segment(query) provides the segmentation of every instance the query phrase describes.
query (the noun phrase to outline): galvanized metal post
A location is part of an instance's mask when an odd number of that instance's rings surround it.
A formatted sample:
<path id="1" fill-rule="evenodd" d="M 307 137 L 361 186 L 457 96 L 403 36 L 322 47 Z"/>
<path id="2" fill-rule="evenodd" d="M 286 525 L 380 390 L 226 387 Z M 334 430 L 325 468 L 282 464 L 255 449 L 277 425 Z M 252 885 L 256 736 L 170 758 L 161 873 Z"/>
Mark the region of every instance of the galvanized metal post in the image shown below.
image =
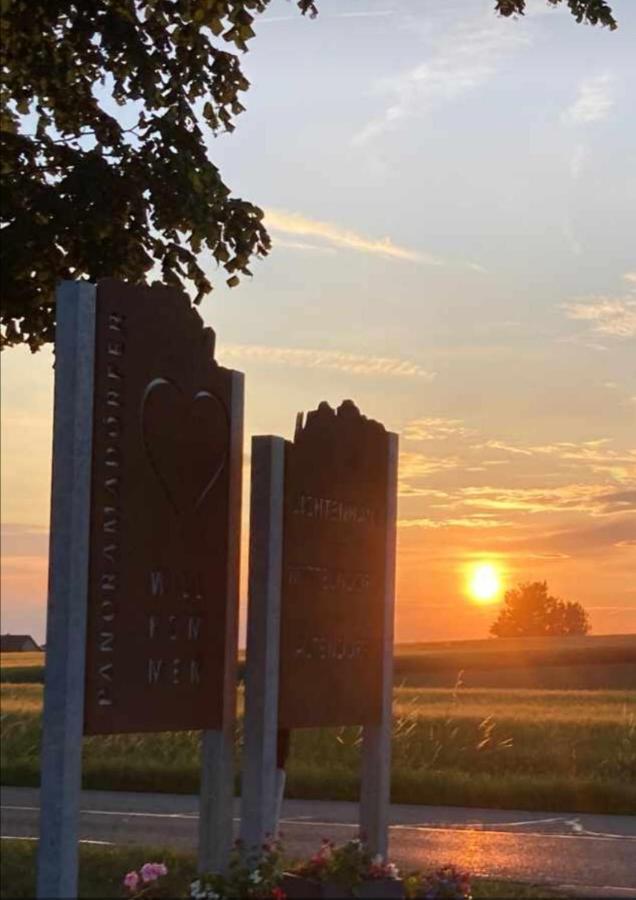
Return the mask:
<path id="1" fill-rule="evenodd" d="M 38 898 L 77 898 L 78 854 L 78 824 L 81 781 L 87 600 L 88 587 L 95 346 L 96 287 L 87 283 L 63 282 L 57 292 L 56 313 L 54 418 L 49 572 L 40 800 L 40 834 L 38 854 L 37 893 Z"/>
<path id="2" fill-rule="evenodd" d="M 385 581 L 384 618 L 382 660 L 383 681 L 382 688 L 382 712 L 380 724 L 373 726 L 365 726 L 363 730 L 360 812 L 360 833 L 372 852 L 386 857 L 388 846 L 391 764 L 394 623 L 397 496 L 398 436 L 389 432 L 388 472 L 386 510 Z"/>
<path id="3" fill-rule="evenodd" d="M 247 851 L 261 845 L 267 836 L 274 837 L 277 831 L 281 777 L 277 770 L 277 744 L 280 624 L 282 575 L 285 440 L 272 436 L 257 436 L 252 441 L 248 623 L 247 633 L 245 715 L 241 818 L 241 837 Z"/>
<path id="4" fill-rule="evenodd" d="M 224 870 L 233 840 L 234 767 L 234 747 L 236 712 L 240 554 L 241 505 L 242 487 L 244 394 L 244 374 L 234 371 L 232 377 L 230 451 L 230 486 L 228 534 L 228 562 L 225 647 L 226 667 L 224 681 L 223 724 L 222 729 L 205 731 L 202 736 L 198 867 L 200 872 Z"/>

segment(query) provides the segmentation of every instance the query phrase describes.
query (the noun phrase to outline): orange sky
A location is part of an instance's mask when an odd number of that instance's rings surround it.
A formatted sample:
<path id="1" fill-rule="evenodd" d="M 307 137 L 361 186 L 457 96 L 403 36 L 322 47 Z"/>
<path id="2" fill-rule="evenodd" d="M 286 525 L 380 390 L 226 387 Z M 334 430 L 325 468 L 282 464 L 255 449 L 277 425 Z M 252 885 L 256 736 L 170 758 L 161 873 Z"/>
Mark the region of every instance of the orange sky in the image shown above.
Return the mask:
<path id="1" fill-rule="evenodd" d="M 594 633 L 636 631 L 636 544 L 634 532 L 633 487 L 636 450 L 618 448 L 610 438 L 578 442 L 499 439 L 455 418 L 423 417 L 403 422 L 394 414 L 384 421 L 401 434 L 398 537 L 397 641 L 485 637 L 498 605 L 475 604 L 466 591 L 467 568 L 478 562 L 492 562 L 500 572 L 503 589 L 528 579 L 547 579 L 554 594 L 582 602 L 589 611 Z M 3 631 L 27 631 L 43 638 L 47 559 L 52 375 L 48 351 L 33 357 L 21 351 L 6 353 L 3 363 L 3 561 L 2 565 Z M 254 364 L 246 350 L 230 346 L 225 353 L 219 340 L 218 358 L 235 366 L 242 354 L 248 383 L 247 432 L 273 430 L 290 437 L 294 406 L 281 410 L 271 405 L 271 391 L 282 371 L 289 379 L 289 364 L 260 359 Z M 378 389 L 366 374 L 341 372 L 335 380 L 346 381 L 350 396 Z M 245 497 L 243 531 L 243 584 L 245 579 L 248 495 Z M 293 371 L 295 383 L 317 373 L 299 366 Z M 273 428 L 253 427 L 266 421 L 268 409 Z M 249 467 L 246 461 L 244 483 L 249 485 Z"/>
<path id="2" fill-rule="evenodd" d="M 472 604 L 464 592 L 465 567 L 475 560 L 500 565 L 504 586 L 546 578 L 552 593 L 587 606 L 595 633 L 636 632 L 636 135 L 635 3 L 623 3 L 618 31 L 577 26 L 568 11 L 537 3 L 516 21 L 496 18 L 492 0 L 458 0 L 452 3 L 321 0 L 319 18 L 308 22 L 285 0 L 274 0 L 243 63 L 252 86 L 235 133 L 210 142 L 211 155 L 235 193 L 263 206 L 275 248 L 234 291 L 225 288 L 221 274 L 210 264 L 215 290 L 200 309 L 216 330 L 219 360 L 246 373 L 246 433 L 292 435 L 296 412 L 347 398 L 401 436 L 396 638 L 400 641 L 484 637 L 497 609 Z M 10 350 L 2 358 L 2 630 L 44 633 L 52 398 L 51 354 Z"/>

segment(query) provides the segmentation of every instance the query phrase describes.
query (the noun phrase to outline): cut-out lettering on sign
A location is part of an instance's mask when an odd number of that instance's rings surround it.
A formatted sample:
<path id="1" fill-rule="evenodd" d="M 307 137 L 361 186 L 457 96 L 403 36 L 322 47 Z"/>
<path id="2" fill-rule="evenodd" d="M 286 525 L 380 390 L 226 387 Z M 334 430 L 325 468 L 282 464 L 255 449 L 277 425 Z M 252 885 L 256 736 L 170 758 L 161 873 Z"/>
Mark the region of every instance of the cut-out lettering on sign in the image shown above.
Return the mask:
<path id="1" fill-rule="evenodd" d="M 214 362 L 214 338 L 184 295 L 174 289 L 136 287 L 106 279 L 98 285 L 97 296 L 90 564 L 86 668 L 85 733 L 106 733 L 214 728 L 221 726 L 228 566 L 229 456 L 232 372 Z"/>
<path id="2" fill-rule="evenodd" d="M 297 429 L 294 442 L 286 444 L 285 461 L 284 526 L 280 662 L 279 726 L 283 728 L 337 725 L 371 725 L 380 723 L 382 708 L 382 677 L 384 625 L 389 435 L 382 425 L 361 415 L 353 403 L 346 401 L 336 410 L 323 403 Z"/>

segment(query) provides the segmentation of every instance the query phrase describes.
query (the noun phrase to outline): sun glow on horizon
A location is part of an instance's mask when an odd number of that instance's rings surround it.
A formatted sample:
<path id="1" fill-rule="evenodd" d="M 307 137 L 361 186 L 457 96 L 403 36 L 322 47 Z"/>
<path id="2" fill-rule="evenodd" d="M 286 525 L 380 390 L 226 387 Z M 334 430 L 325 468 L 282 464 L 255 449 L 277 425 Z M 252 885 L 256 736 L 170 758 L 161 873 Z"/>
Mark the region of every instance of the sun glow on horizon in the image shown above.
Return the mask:
<path id="1" fill-rule="evenodd" d="M 494 602 L 498 599 L 501 588 L 501 582 L 500 575 L 495 565 L 488 563 L 479 563 L 471 568 L 468 579 L 468 591 L 471 597 L 475 602 L 484 604 Z"/>

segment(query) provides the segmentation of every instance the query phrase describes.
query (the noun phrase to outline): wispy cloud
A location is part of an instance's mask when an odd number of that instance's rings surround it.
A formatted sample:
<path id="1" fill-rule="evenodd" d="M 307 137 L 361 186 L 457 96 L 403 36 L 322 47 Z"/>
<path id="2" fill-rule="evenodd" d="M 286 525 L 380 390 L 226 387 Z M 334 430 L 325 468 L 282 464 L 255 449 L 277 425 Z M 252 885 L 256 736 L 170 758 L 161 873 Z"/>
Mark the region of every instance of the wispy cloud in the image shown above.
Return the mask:
<path id="1" fill-rule="evenodd" d="M 623 277 L 625 281 L 629 282 L 628 283 L 636 285 L 636 271 L 634 272 L 628 272 L 624 273 Z"/>
<path id="2" fill-rule="evenodd" d="M 568 492 L 572 484 L 581 485 L 581 492 L 587 492 L 589 484 L 595 497 L 601 490 L 598 481 L 600 475 L 605 481 L 605 491 L 612 489 L 622 493 L 636 482 L 636 448 L 615 447 L 611 438 L 599 437 L 573 442 L 556 440 L 549 443 L 522 443 L 485 436 L 459 419 L 441 418 L 419 418 L 406 423 L 400 431 L 405 446 L 420 443 L 427 452 L 405 451 L 401 458 L 401 493 L 406 496 L 427 496 L 430 509 L 452 509 L 463 514 L 469 495 L 462 493 L 462 484 L 468 488 L 473 473 L 485 473 L 505 465 L 506 489 L 534 492 L 528 495 L 521 493 L 519 497 L 529 496 L 533 502 L 542 493 L 544 483 L 549 496 L 555 489 L 555 483 L 563 482 Z M 536 487 L 526 488 L 529 479 Z M 593 509 L 600 510 L 602 506 L 595 504 Z"/>
<path id="3" fill-rule="evenodd" d="M 492 439 L 487 441 L 482 445 L 479 446 L 485 448 L 499 450 L 515 455 L 532 456 L 532 451 L 526 448 L 521 448 L 499 440 Z"/>
<path id="4" fill-rule="evenodd" d="M 563 304 L 563 308 L 570 319 L 589 322 L 592 331 L 602 335 L 619 338 L 628 338 L 636 336 L 636 299 L 629 296 L 620 297 L 602 296 L 595 296 Z"/>
<path id="5" fill-rule="evenodd" d="M 581 176 L 583 172 L 588 155 L 588 149 L 582 144 L 578 144 L 574 149 L 570 162 L 570 174 L 573 180 L 578 180 Z"/>
<path id="6" fill-rule="evenodd" d="M 443 492 L 436 491 L 432 493 L 430 488 L 417 483 L 419 479 L 424 479 L 434 474 L 459 467 L 460 461 L 457 456 L 429 456 L 424 454 L 404 451 L 400 454 L 399 467 L 399 481 L 398 492 L 400 496 L 426 496 L 435 500 L 434 506 L 445 506 L 447 495 Z"/>
<path id="7" fill-rule="evenodd" d="M 48 550 L 49 533 L 47 528 L 43 526 L 10 522 L 2 523 L 1 531 L 3 556 L 18 557 L 46 557 Z"/>
<path id="8" fill-rule="evenodd" d="M 608 73 L 586 78 L 579 84 L 576 99 L 562 114 L 562 120 L 567 123 L 577 125 L 590 123 L 603 120 L 608 116 L 615 103 L 613 95 L 614 77 Z"/>
<path id="9" fill-rule="evenodd" d="M 383 112 L 365 125 L 353 138 L 353 144 L 361 145 L 390 130 L 400 123 L 415 116 L 420 116 L 477 88 L 494 75 L 501 62 L 510 51 L 529 42 L 528 34 L 508 28 L 508 24 L 497 20 L 484 25 L 481 19 L 451 29 L 437 41 L 435 50 L 429 59 L 384 82 L 384 91 L 390 96 L 390 102 Z"/>
<path id="10" fill-rule="evenodd" d="M 387 10 L 367 10 L 353 11 L 335 14 L 327 17 L 332 18 L 338 18 L 342 19 L 351 18 L 385 18 L 393 15 L 395 11 L 391 9 Z"/>
<path id="11" fill-rule="evenodd" d="M 329 245 L 384 257 L 431 265 L 443 265 L 442 260 L 430 254 L 397 245 L 388 237 L 377 239 L 367 237 L 333 223 L 310 219 L 298 213 L 275 209 L 266 209 L 266 226 L 274 232 L 317 238 L 324 241 Z"/>
<path id="12" fill-rule="evenodd" d="M 580 468 L 585 468 L 594 473 L 601 473 L 609 475 L 619 482 L 623 482 L 632 477 L 636 477 L 636 450 L 631 449 L 619 450 L 609 446 L 611 440 L 607 438 L 600 438 L 595 440 L 583 441 L 577 443 L 569 442 L 557 442 L 552 444 L 533 446 L 530 451 L 535 455 L 546 455 L 558 460 L 563 463 Z"/>
<path id="13" fill-rule="evenodd" d="M 391 8 L 386 10 L 365 10 L 328 14 L 321 12 L 319 17 L 320 21 L 327 19 L 371 18 L 384 18 L 392 16 L 395 11 Z M 302 20 L 302 16 L 298 15 L 268 16 L 259 18 L 257 24 L 259 25 L 293 21 L 297 22 Z"/>
<path id="14" fill-rule="evenodd" d="M 339 371 L 354 375 L 417 378 L 430 381 L 435 377 L 435 373 L 431 372 L 414 362 L 397 358 L 368 356 L 333 350 L 300 349 L 247 344 L 224 344 L 218 351 L 224 362 L 236 360 L 252 360 L 277 365 L 315 369 L 322 369 Z"/>
<path id="15" fill-rule="evenodd" d="M 571 221 L 569 215 L 566 215 L 561 226 L 561 230 L 564 238 L 569 247 L 570 251 L 576 256 L 581 256 L 583 251 L 581 244 L 576 235 Z"/>
<path id="16" fill-rule="evenodd" d="M 298 241 L 292 241 L 277 237 L 273 243 L 274 249 L 282 248 L 324 254 L 334 254 L 338 251 L 333 247 Z"/>
<path id="17" fill-rule="evenodd" d="M 465 487 L 459 493 L 464 505 L 479 509 L 515 512 L 537 513 L 544 512 L 582 512 L 594 515 L 608 515 L 633 511 L 636 507 L 636 491 L 617 491 L 598 484 L 570 484 L 551 488 L 511 488 L 487 486 L 481 487 Z"/>
<path id="18" fill-rule="evenodd" d="M 557 442 L 541 445 L 530 445 L 522 447 L 496 440 L 489 440 L 482 444 L 473 445 L 476 450 L 484 449 L 497 450 L 515 457 L 527 457 L 526 462 L 539 460 L 543 457 L 549 457 L 563 468 L 573 471 L 601 474 L 609 476 L 619 483 L 624 483 L 636 477 L 636 449 L 617 449 L 611 446 L 611 438 L 598 438 L 586 441 L 572 442 Z"/>
<path id="19" fill-rule="evenodd" d="M 442 418 L 420 418 L 410 421 L 404 428 L 402 434 L 404 439 L 412 441 L 444 440 L 450 438 L 464 438 L 474 434 L 474 430 L 466 427 L 461 420 Z"/>
<path id="20" fill-rule="evenodd" d="M 457 527 L 462 528 L 474 528 L 481 529 L 506 527 L 514 524 L 508 521 L 497 518 L 492 518 L 485 514 L 480 515 L 441 519 L 434 519 L 423 517 L 400 519 L 397 523 L 398 527 L 405 528 L 411 528 L 415 527 L 436 529 Z"/>

